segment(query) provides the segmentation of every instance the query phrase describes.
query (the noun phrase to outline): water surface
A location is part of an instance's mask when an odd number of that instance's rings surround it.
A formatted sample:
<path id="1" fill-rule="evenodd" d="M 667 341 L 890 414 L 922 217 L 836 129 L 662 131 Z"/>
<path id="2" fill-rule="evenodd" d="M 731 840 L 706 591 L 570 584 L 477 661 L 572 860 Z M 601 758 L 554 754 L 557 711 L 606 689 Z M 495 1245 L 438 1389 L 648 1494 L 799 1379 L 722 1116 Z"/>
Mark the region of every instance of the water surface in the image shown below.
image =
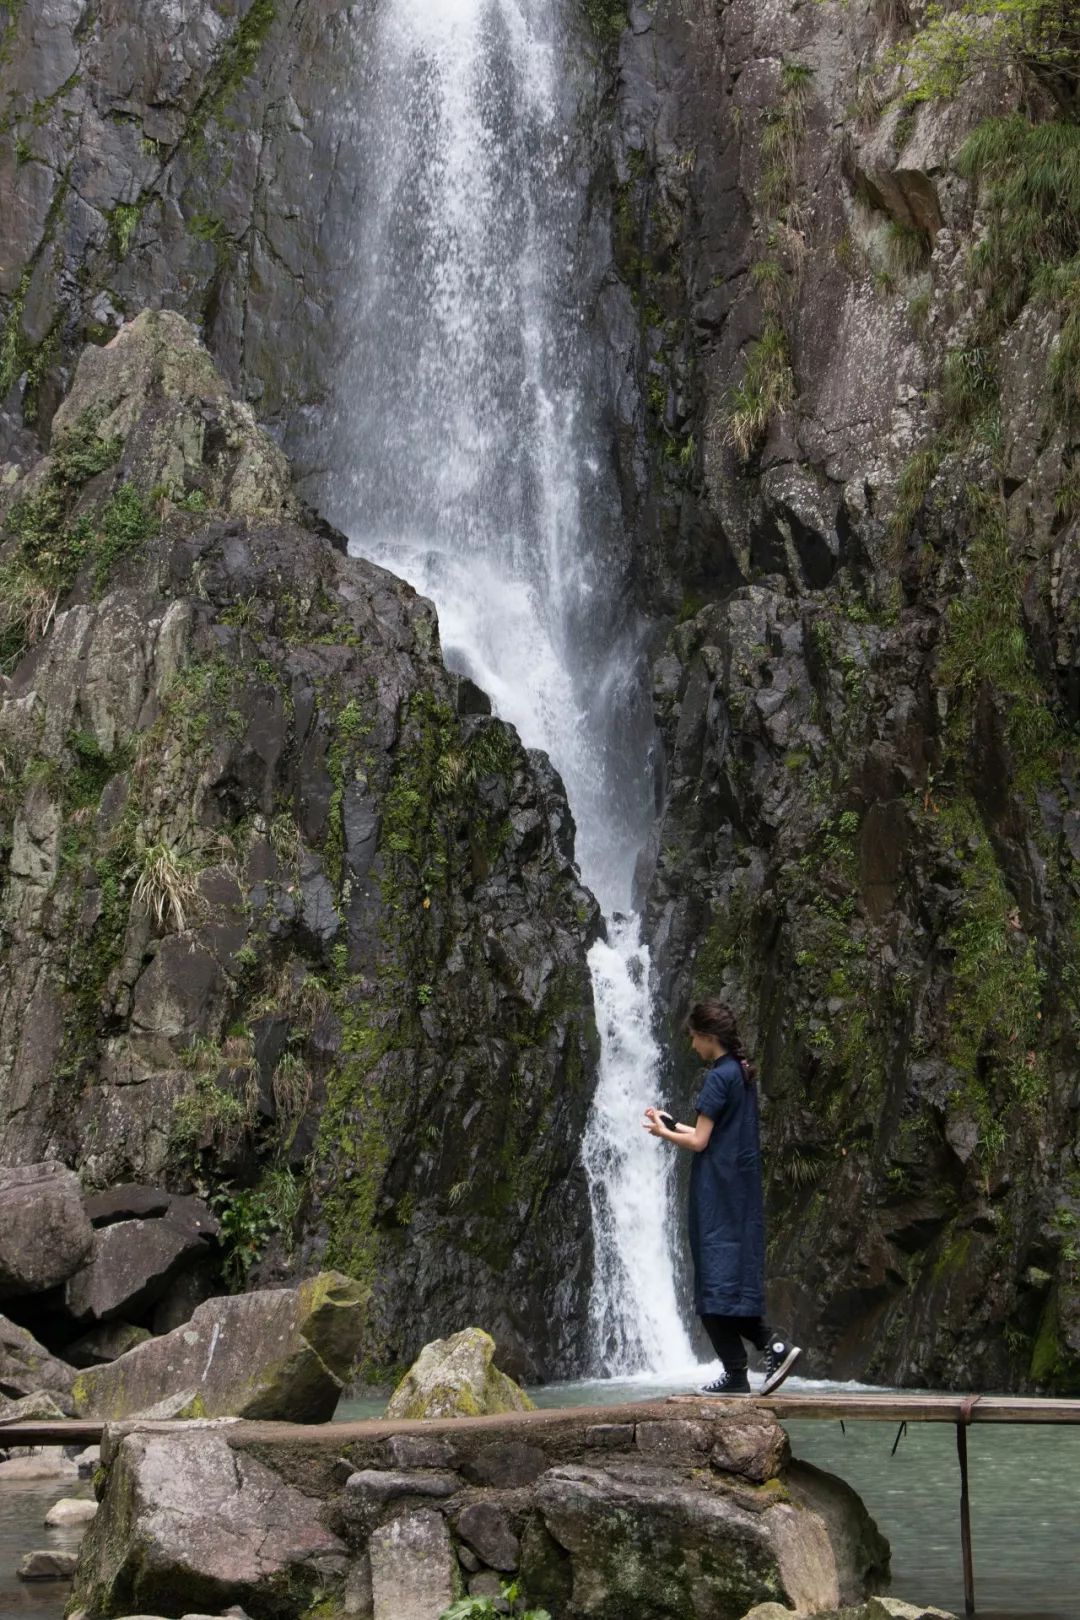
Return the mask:
<path id="1" fill-rule="evenodd" d="M 68 1582 L 23 1583 L 17 1580 L 15 1572 L 23 1555 L 34 1549 L 75 1550 L 81 1540 L 82 1528 L 45 1529 L 43 1521 L 50 1507 L 61 1497 L 93 1496 L 89 1483 L 69 1477 L 62 1480 L 30 1481 L 0 1481 L 0 1615 L 5 1620 L 61 1620 L 71 1590 Z"/>

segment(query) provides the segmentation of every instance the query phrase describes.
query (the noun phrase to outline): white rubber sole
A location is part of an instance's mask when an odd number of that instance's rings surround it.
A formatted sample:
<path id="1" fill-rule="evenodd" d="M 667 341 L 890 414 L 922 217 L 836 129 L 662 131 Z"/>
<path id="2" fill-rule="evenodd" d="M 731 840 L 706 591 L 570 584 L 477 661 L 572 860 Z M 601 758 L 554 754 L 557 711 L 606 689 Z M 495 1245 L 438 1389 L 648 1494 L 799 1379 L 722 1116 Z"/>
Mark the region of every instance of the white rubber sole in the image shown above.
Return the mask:
<path id="1" fill-rule="evenodd" d="M 781 1385 L 788 1377 L 802 1353 L 801 1347 L 793 1346 L 783 1361 L 773 1374 L 763 1382 L 760 1393 L 764 1395 L 768 1395 Z"/>

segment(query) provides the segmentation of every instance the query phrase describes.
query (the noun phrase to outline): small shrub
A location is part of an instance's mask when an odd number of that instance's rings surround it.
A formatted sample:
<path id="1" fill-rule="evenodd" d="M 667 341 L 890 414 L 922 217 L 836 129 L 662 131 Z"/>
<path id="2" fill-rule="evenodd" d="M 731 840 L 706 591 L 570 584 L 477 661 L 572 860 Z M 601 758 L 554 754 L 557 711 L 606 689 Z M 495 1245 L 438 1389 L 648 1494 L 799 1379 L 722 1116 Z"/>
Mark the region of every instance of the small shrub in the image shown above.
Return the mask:
<path id="1" fill-rule="evenodd" d="M 139 202 L 134 204 L 117 204 L 109 217 L 111 243 L 116 257 L 121 260 L 126 257 L 136 232 L 143 208 Z"/>
<path id="2" fill-rule="evenodd" d="M 762 336 L 749 350 L 742 381 L 730 396 L 726 416 L 728 439 L 743 460 L 748 459 L 764 438 L 770 420 L 774 413 L 788 409 L 793 404 L 796 392 L 794 377 L 790 364 L 786 335 L 777 320 L 771 319 L 766 322 Z"/>
<path id="3" fill-rule="evenodd" d="M 158 842 L 147 847 L 142 853 L 139 873 L 133 893 L 133 902 L 141 906 L 155 921 L 160 929 L 170 924 L 176 933 L 186 932 L 191 912 L 201 903 L 197 880 L 189 859 L 178 853 L 173 846 L 164 842 Z"/>
<path id="4" fill-rule="evenodd" d="M 971 427 L 997 411 L 998 391 L 990 357 L 986 347 L 976 342 L 947 351 L 943 364 L 941 379 L 941 404 L 947 420 L 954 426 Z"/>
<path id="5" fill-rule="evenodd" d="M 886 60 L 900 67 L 904 86 L 903 94 L 906 105 L 952 97 L 976 72 L 1006 68 L 1031 70 L 1066 101 L 1075 93 L 1077 71 L 1080 66 L 1080 40 L 1072 0 L 953 0 L 946 3 L 932 0 L 916 33 L 893 48 Z"/>
<path id="6" fill-rule="evenodd" d="M 302 1059 L 295 1052 L 287 1051 L 280 1059 L 272 1075 L 271 1088 L 276 1113 L 279 1123 L 286 1127 L 297 1123 L 302 1117 L 310 1100 L 312 1085 L 311 1077 Z"/>
<path id="7" fill-rule="evenodd" d="M 888 250 L 891 263 L 898 273 L 907 276 L 915 275 L 926 268 L 930 261 L 932 249 L 929 233 L 923 229 L 890 220 L 887 229 Z"/>
<path id="8" fill-rule="evenodd" d="M 893 515 L 890 525 L 890 532 L 895 543 L 899 546 L 906 540 L 922 510 L 931 485 L 941 464 L 942 448 L 935 442 L 913 453 L 904 466 L 898 484 Z"/>

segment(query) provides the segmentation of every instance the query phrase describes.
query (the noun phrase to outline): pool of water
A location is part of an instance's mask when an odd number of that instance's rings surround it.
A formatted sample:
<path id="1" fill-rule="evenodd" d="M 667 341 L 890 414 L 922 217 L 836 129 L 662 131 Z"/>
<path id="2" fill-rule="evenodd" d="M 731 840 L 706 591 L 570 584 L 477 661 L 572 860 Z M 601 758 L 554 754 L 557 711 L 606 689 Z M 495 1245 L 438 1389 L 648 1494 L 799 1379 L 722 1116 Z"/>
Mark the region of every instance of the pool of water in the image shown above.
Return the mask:
<path id="1" fill-rule="evenodd" d="M 5 1620 L 61 1620 L 70 1591 L 68 1582 L 23 1583 L 17 1580 L 15 1572 L 23 1554 L 34 1549 L 74 1550 L 82 1537 L 79 1529 L 45 1529 L 43 1521 L 48 1510 L 60 1497 L 93 1496 L 89 1483 L 69 1478 L 58 1481 L 26 1482 L 0 1481 L 0 1615 Z"/>

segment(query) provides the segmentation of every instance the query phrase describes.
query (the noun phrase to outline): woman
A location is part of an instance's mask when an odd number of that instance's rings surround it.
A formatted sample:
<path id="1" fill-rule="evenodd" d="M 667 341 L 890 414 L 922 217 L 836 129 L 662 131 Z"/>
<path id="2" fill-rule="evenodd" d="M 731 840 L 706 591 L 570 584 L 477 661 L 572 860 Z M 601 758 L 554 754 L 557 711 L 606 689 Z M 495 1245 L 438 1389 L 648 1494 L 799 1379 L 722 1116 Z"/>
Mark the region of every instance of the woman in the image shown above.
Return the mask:
<path id="1" fill-rule="evenodd" d="M 766 1395 L 786 1380 L 802 1350 L 764 1323 L 764 1218 L 757 1096 L 753 1069 L 744 1054 L 734 1015 L 727 1005 L 712 999 L 694 1005 L 686 1025 L 695 1054 L 710 1067 L 695 1105 L 697 1117 L 694 1127 L 675 1123 L 672 1130 L 658 1108 L 646 1109 L 645 1128 L 653 1135 L 694 1152 L 689 1195 L 689 1235 L 695 1274 L 695 1306 L 723 1368 L 721 1377 L 704 1387 L 703 1393 L 723 1395 L 750 1394 L 744 1339 L 764 1353 L 765 1377 L 761 1392 Z"/>

